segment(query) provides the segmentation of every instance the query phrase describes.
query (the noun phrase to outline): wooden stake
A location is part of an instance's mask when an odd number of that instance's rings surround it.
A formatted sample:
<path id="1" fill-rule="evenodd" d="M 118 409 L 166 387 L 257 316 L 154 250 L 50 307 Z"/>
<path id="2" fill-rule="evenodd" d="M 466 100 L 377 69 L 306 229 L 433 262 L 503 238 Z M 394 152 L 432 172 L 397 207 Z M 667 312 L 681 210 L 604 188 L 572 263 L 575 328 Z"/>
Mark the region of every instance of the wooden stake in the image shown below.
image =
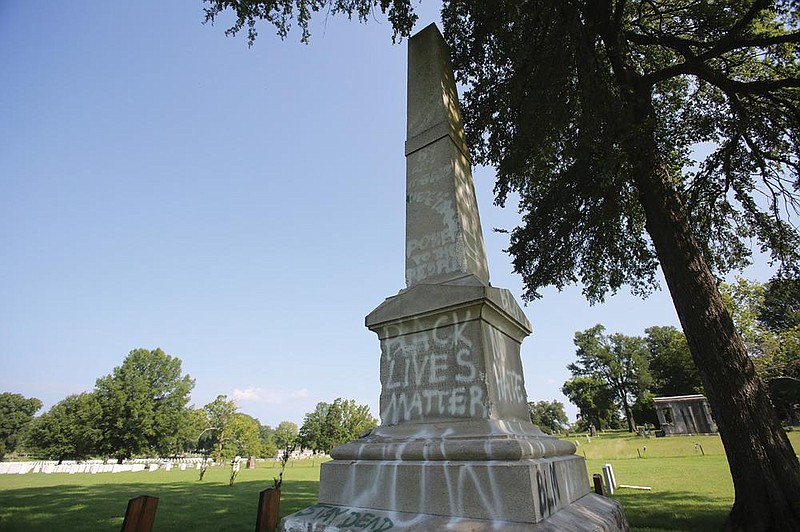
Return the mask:
<path id="1" fill-rule="evenodd" d="M 281 489 L 269 488 L 259 493 L 259 503 L 256 527 L 256 532 L 265 532 L 277 529 L 280 506 L 280 501 Z"/>
<path id="2" fill-rule="evenodd" d="M 600 495 L 604 495 L 603 482 L 602 476 L 599 474 L 593 474 L 593 478 L 594 490 L 596 494 Z"/>
<path id="3" fill-rule="evenodd" d="M 129 500 L 124 520 L 122 525 L 121 532 L 151 532 L 158 504 L 158 498 L 144 495 Z"/>

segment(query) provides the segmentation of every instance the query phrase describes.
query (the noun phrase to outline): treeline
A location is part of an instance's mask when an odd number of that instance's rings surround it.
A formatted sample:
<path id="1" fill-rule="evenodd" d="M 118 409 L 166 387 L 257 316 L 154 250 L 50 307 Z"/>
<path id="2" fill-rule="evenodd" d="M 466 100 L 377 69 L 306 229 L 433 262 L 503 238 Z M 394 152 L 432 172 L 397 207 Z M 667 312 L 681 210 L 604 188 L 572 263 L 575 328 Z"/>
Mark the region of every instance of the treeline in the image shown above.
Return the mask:
<path id="1" fill-rule="evenodd" d="M 98 378 L 93 391 L 69 396 L 38 417 L 33 417 L 42 405 L 40 400 L 13 393 L 0 393 L 0 457 L 13 452 L 62 461 L 68 459 L 81 460 L 96 456 L 121 461 L 138 456 L 167 457 L 195 453 L 211 456 L 218 462 L 236 456 L 274 457 L 279 452 L 291 452 L 298 448 L 326 453 L 334 446 L 354 439 L 377 424 L 366 406 L 356 405 L 355 401 L 338 398 L 331 403 L 319 403 L 313 412 L 307 414 L 302 427 L 286 420 L 273 428 L 240 411 L 234 401 L 223 394 L 199 409 L 188 404 L 195 381 L 182 372 L 180 359 L 169 355 L 159 348 L 152 350 L 139 348 L 130 352 L 120 366 L 114 368 L 111 374 Z"/>
<path id="2" fill-rule="evenodd" d="M 579 410 L 579 428 L 584 430 L 593 424 L 597 429 L 625 427 L 634 432 L 639 423 L 657 423 L 653 397 L 703 393 L 703 386 L 683 333 L 673 326 L 646 328 L 644 336 L 628 336 L 621 334 L 607 334 L 601 324 L 575 334 L 576 361 L 567 366 L 574 377 L 565 382 L 561 390 Z M 744 340 L 759 377 L 768 384 L 773 404 L 781 417 L 790 425 L 798 422 L 797 409 L 800 402 L 800 281 L 796 279 L 776 279 L 764 284 L 737 278 L 734 283 L 720 285 L 723 298 Z"/>

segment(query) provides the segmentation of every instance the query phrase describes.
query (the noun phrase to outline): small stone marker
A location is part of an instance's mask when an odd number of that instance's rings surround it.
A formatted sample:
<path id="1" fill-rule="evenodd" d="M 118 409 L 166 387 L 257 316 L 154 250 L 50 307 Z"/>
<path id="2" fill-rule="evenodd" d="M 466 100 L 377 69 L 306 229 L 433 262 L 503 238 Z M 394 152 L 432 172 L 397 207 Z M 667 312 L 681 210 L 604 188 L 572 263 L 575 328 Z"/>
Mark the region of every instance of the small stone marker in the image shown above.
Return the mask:
<path id="1" fill-rule="evenodd" d="M 144 495 L 129 500 L 125 516 L 121 530 L 121 532 L 150 532 L 152 529 L 158 504 L 158 498 Z"/>
<path id="2" fill-rule="evenodd" d="M 613 495 L 616 484 L 613 471 L 611 464 L 605 464 L 603 467 L 603 474 L 606 484 L 609 495 Z"/>
<path id="3" fill-rule="evenodd" d="M 623 488 L 639 490 L 643 490 L 648 491 L 652 490 L 652 487 L 648 486 L 644 486 L 628 485 L 622 484 L 617 487 L 619 488 Z"/>

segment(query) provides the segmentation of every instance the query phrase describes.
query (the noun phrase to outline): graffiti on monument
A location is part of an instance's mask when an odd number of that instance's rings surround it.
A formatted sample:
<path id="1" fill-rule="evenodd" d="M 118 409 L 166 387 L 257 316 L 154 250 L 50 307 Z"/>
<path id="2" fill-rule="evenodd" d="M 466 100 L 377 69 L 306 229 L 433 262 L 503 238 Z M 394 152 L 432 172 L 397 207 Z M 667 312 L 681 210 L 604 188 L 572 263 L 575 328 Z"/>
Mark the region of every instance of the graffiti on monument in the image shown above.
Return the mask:
<path id="1" fill-rule="evenodd" d="M 359 509 L 318 503 L 294 514 L 294 517 L 305 517 L 313 519 L 315 523 L 321 523 L 334 527 L 338 530 L 360 530 L 376 532 L 391 530 L 394 526 L 394 522 L 388 517 Z"/>
<path id="2" fill-rule="evenodd" d="M 480 355 L 483 351 L 479 343 L 481 323 L 477 315 L 468 309 L 442 315 L 427 328 L 417 320 L 413 329 L 418 332 L 406 332 L 398 326 L 386 326 L 383 331 L 381 366 L 384 377 L 381 398 L 381 419 L 387 424 L 448 418 L 474 418 L 487 416 L 486 375 L 485 360 Z M 526 401 L 521 367 L 518 372 L 508 364 L 504 357 L 507 339 L 490 332 L 490 340 L 500 356 L 491 363 L 496 378 L 499 400 L 513 403 Z"/>

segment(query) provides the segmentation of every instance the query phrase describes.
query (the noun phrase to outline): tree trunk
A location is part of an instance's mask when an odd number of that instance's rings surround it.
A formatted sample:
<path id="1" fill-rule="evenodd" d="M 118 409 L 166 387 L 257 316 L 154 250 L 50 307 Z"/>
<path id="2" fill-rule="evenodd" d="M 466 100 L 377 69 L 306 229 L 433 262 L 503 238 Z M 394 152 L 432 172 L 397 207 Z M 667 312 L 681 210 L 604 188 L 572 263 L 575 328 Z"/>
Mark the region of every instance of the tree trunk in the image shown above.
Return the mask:
<path id="1" fill-rule="evenodd" d="M 628 402 L 626 395 L 623 392 L 622 397 L 623 409 L 625 413 L 627 423 L 629 432 L 634 433 L 637 431 L 637 426 L 633 414 L 632 410 Z"/>
<path id="2" fill-rule="evenodd" d="M 691 230 L 680 197 L 672 184 L 668 170 L 662 165 L 651 121 L 653 114 L 648 94 L 633 105 L 636 122 L 630 130 L 637 133 L 629 138 L 628 149 L 635 166 L 636 183 L 646 218 L 646 228 L 652 240 L 677 312 L 714 413 L 727 456 L 735 490 L 735 501 L 725 525 L 726 530 L 771 531 L 800 530 L 800 465 L 772 407 L 765 388 L 757 377 L 752 363 L 728 313 L 725 309 L 714 277 Z"/>

